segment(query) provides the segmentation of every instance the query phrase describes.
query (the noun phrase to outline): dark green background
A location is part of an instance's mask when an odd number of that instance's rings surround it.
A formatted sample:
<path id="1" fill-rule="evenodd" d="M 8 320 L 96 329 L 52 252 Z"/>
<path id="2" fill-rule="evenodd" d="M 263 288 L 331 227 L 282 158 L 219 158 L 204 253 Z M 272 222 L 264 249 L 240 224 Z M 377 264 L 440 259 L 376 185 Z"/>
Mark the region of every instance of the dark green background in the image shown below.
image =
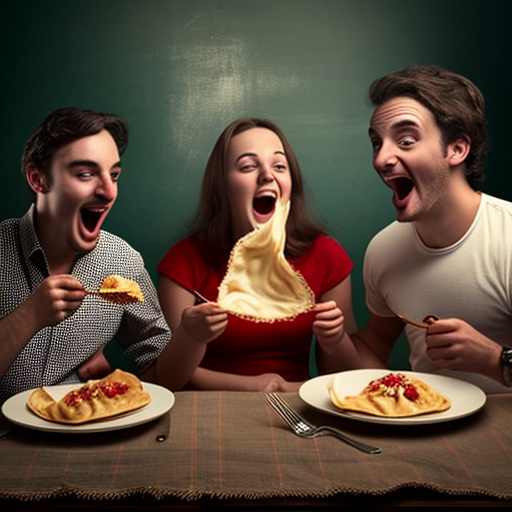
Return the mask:
<path id="1" fill-rule="evenodd" d="M 229 122 L 243 115 L 265 116 L 280 124 L 298 155 L 318 213 L 354 259 L 354 306 L 360 326 L 367 320 L 361 272 L 364 250 L 371 237 L 395 217 L 389 193 L 373 172 L 367 130 L 371 108 L 366 98 L 367 87 L 374 78 L 411 64 L 437 64 L 466 75 L 479 85 L 487 98 L 493 148 L 488 163 L 488 179 L 482 189 L 505 199 L 512 199 L 509 175 L 510 121 L 511 8 L 509 0 L 433 0 L 427 1 L 375 0 L 0 0 L 0 43 L 2 62 L 0 134 L 1 158 L 0 220 L 24 213 L 31 199 L 18 165 L 24 141 L 39 122 L 53 109 L 70 106 L 115 112 L 125 117 L 131 125 L 131 141 L 124 159 L 119 198 L 105 227 L 123 237 L 142 253 L 156 282 L 156 265 L 170 245 L 184 235 L 184 225 L 195 209 L 204 165 L 218 135 Z M 403 345 L 393 353 L 392 366 L 403 366 L 406 351 Z"/>

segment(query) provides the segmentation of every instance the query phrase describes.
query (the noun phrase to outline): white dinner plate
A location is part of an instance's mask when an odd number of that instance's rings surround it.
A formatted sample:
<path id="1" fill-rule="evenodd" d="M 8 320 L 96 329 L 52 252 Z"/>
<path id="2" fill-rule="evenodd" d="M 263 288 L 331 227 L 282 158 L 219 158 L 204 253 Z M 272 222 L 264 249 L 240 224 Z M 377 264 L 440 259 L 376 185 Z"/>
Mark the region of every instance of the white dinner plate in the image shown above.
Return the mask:
<path id="1" fill-rule="evenodd" d="M 384 417 L 345 411 L 335 407 L 329 396 L 329 387 L 333 379 L 337 376 L 346 392 L 346 396 L 359 394 L 371 380 L 380 378 L 392 371 L 381 369 L 365 369 L 363 370 L 354 370 L 315 377 L 303 383 L 299 390 L 299 396 L 309 405 L 323 412 L 349 419 L 372 423 L 400 425 L 408 425 L 429 424 L 450 421 L 470 415 L 481 409 L 486 401 L 486 395 L 480 388 L 473 384 L 455 378 L 434 374 L 406 371 L 399 372 L 422 380 L 451 401 L 451 407 L 446 411 L 405 418 L 396 418 Z"/>
<path id="2" fill-rule="evenodd" d="M 94 422 L 75 425 L 57 423 L 45 420 L 32 412 L 27 405 L 28 398 L 33 390 L 24 391 L 8 399 L 2 406 L 2 412 L 7 419 L 18 425 L 38 430 L 54 432 L 75 433 L 86 433 L 103 432 L 122 429 L 139 425 L 155 419 L 165 414 L 173 407 L 175 400 L 174 394 L 165 388 L 151 383 L 142 383 L 144 388 L 151 396 L 151 402 L 141 409 L 118 417 Z M 77 388 L 77 383 L 46 387 L 51 392 L 52 396 L 57 395 L 61 396 Z"/>

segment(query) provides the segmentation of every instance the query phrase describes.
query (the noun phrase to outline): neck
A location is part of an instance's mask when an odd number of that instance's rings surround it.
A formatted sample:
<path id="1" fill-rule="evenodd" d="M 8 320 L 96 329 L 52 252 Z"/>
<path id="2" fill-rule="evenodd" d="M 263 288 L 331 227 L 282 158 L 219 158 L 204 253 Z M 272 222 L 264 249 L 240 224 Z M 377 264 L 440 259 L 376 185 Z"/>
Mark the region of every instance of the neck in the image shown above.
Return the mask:
<path id="1" fill-rule="evenodd" d="M 426 218 L 412 222 L 425 245 L 432 248 L 441 248 L 448 247 L 454 244 L 464 236 L 471 226 L 476 216 L 481 200 L 481 194 L 473 189 L 468 185 L 461 190 L 460 187 L 455 194 L 449 195 L 443 199 L 443 206 Z"/>
<path id="2" fill-rule="evenodd" d="M 43 221 L 36 215 L 36 230 L 38 238 L 45 255 L 49 269 L 50 275 L 67 274 L 71 273 L 72 268 L 77 257 L 77 253 L 71 249 L 63 238 L 59 234 L 57 229 L 51 227 Z"/>

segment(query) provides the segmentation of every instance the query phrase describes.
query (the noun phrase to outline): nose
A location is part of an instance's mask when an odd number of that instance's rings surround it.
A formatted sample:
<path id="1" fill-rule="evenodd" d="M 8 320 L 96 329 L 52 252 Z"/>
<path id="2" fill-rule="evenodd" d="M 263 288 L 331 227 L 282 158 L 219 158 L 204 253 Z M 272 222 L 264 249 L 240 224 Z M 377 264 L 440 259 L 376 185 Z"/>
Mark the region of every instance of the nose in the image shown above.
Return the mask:
<path id="1" fill-rule="evenodd" d="M 117 196 L 117 182 L 113 180 L 109 174 L 105 175 L 100 175 L 98 183 L 96 190 L 96 195 L 100 196 L 108 201 L 113 201 Z"/>
<path id="2" fill-rule="evenodd" d="M 373 165 L 376 170 L 382 172 L 393 167 L 397 164 L 398 160 L 395 149 L 392 143 L 387 143 L 383 142 L 380 148 L 376 149 L 373 156 Z"/>
<path id="3" fill-rule="evenodd" d="M 272 167 L 268 165 L 261 165 L 260 170 L 258 178 L 260 182 L 266 183 L 274 181 L 274 175 Z"/>

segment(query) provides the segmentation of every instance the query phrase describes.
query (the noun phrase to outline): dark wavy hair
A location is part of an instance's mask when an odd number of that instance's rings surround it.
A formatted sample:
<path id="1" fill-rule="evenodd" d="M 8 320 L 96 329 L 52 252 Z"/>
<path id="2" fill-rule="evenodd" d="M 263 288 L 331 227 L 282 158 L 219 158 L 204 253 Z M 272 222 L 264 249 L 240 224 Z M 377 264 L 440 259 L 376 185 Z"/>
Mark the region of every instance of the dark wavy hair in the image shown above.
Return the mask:
<path id="1" fill-rule="evenodd" d="M 61 108 L 50 113 L 32 133 L 25 144 L 21 159 L 21 170 L 24 176 L 28 166 L 35 166 L 43 173 L 47 174 L 54 154 L 58 149 L 67 144 L 84 137 L 96 134 L 105 129 L 112 135 L 121 156 L 127 147 L 129 130 L 127 122 L 119 116 L 112 114 L 102 113 L 74 108 Z"/>
<path id="2" fill-rule="evenodd" d="M 486 154 L 488 150 L 488 129 L 485 111 L 485 103 L 483 95 L 473 82 L 460 75 L 433 65 L 416 65 L 384 76 L 374 81 L 371 85 L 369 91 L 370 98 L 374 105 L 378 106 L 393 98 L 400 96 L 406 96 L 414 99 L 431 111 L 442 135 L 442 140 L 444 147 L 460 138 L 467 140 L 470 144 L 470 151 L 466 159 L 466 180 L 475 191 L 484 178 L 484 163 Z"/>
<path id="3" fill-rule="evenodd" d="M 285 255 L 291 258 L 298 258 L 307 252 L 318 235 L 326 232 L 323 226 L 308 211 L 303 177 L 298 161 L 288 141 L 278 126 L 269 120 L 250 117 L 236 120 L 226 127 L 217 140 L 206 165 L 202 183 L 199 205 L 195 216 L 189 226 L 190 233 L 198 236 L 203 245 L 212 255 L 218 263 L 225 262 L 234 243 L 232 232 L 232 220 L 229 200 L 227 179 L 228 173 L 228 154 L 231 141 L 234 136 L 253 128 L 259 127 L 269 129 L 277 135 L 283 144 L 290 171 L 292 184 L 290 212 L 287 221 Z"/>

